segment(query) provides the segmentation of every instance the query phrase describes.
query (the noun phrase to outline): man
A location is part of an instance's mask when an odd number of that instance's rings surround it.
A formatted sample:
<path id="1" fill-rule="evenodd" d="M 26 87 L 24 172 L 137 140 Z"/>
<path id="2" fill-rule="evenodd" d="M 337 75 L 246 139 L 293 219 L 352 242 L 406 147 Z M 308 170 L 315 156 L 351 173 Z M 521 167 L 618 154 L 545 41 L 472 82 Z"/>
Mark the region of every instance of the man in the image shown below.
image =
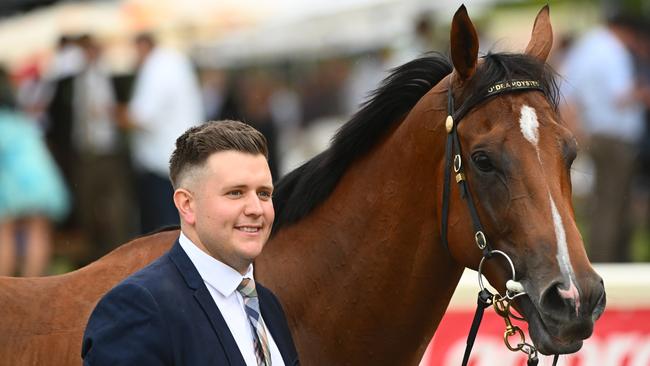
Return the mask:
<path id="1" fill-rule="evenodd" d="M 128 107 L 128 117 L 122 119 L 123 126 L 132 129 L 132 152 L 137 179 L 140 214 L 141 233 L 148 233 L 164 225 L 178 224 L 178 214 L 171 199 L 173 190 L 168 178 L 167 158 L 172 152 L 174 139 L 187 129 L 203 119 L 203 111 L 199 84 L 191 63 L 185 56 L 171 50 L 159 47 L 151 34 L 141 34 L 136 37 L 135 42 L 139 67 L 131 100 Z"/>
<path id="2" fill-rule="evenodd" d="M 152 264 L 128 278 L 104 296 L 91 315 L 83 338 L 82 355 L 85 365 L 274 365 L 298 365 L 298 359 L 285 316 L 278 300 L 269 290 L 254 282 L 252 262 L 261 252 L 269 236 L 274 217 L 272 177 L 268 166 L 266 141 L 258 131 L 240 122 L 222 121 L 209 123 L 189 129 L 178 140 L 170 161 L 170 175 L 175 188 L 174 201 L 181 219 L 181 235 L 171 250 Z"/>
<path id="3" fill-rule="evenodd" d="M 638 88 L 633 55 L 637 40 L 635 20 L 622 16 L 609 18 L 605 27 L 599 27 L 586 34 L 566 56 L 562 72 L 566 80 L 562 90 L 569 106 L 565 119 L 571 121 L 572 117 L 581 117 L 582 126 L 576 129 L 593 161 L 595 169 L 595 185 L 591 201 L 592 209 L 588 251 L 591 262 L 624 262 L 630 260 L 631 222 L 629 214 L 631 186 L 634 173 L 639 138 L 642 134 L 644 122 L 642 96 L 645 92 Z M 571 116 L 578 111 L 580 116 Z"/>
<path id="4" fill-rule="evenodd" d="M 130 181 L 127 152 L 123 145 L 123 137 L 117 127 L 115 118 L 116 102 L 114 87 L 108 70 L 101 60 L 102 51 L 100 45 L 91 35 L 84 35 L 79 40 L 85 59 L 85 65 L 74 79 L 72 91 L 73 120 L 71 141 L 76 163 L 72 167 L 77 205 L 77 216 L 86 240 L 92 247 L 90 255 L 93 260 L 107 253 L 131 237 L 135 228 L 131 225 L 129 187 Z"/>

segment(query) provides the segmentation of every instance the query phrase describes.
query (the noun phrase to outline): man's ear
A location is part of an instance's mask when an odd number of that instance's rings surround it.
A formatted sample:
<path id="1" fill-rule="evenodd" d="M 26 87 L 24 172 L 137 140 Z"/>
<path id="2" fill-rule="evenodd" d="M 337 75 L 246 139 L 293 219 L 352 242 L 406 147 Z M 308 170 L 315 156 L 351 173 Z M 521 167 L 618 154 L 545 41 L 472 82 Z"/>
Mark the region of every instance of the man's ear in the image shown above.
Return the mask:
<path id="1" fill-rule="evenodd" d="M 182 221 L 190 225 L 194 225 L 196 221 L 195 208 L 194 202 L 194 198 L 193 193 L 183 188 L 179 188 L 175 190 L 173 197 L 174 203 L 179 213 L 179 215 Z"/>

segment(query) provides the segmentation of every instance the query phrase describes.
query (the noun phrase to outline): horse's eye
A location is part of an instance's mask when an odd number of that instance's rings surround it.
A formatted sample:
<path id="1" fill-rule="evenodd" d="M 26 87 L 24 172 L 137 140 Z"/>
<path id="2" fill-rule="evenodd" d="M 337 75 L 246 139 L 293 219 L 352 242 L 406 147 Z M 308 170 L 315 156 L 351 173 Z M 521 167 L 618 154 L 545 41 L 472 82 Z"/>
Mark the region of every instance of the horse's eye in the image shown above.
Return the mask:
<path id="1" fill-rule="evenodd" d="M 476 153 L 472 155 L 472 160 L 475 166 L 480 170 L 484 172 L 489 172 L 495 169 L 494 168 L 494 167 L 488 156 L 484 153 Z"/>

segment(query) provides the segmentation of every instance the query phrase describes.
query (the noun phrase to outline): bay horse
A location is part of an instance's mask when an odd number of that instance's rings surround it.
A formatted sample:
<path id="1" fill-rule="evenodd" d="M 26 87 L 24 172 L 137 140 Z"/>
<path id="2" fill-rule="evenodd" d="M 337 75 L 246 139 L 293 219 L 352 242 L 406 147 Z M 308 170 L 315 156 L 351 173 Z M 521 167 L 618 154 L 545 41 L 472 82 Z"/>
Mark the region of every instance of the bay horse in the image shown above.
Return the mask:
<path id="1" fill-rule="evenodd" d="M 557 89 L 553 72 L 544 64 L 553 43 L 548 6 L 537 14 L 529 44 L 523 54 L 494 53 L 478 58 L 478 37 L 464 5 L 454 15 L 451 28 L 451 61 L 438 55 L 425 56 L 395 69 L 358 113 L 338 131 L 329 148 L 279 181 L 274 198 L 277 214 L 273 236 L 255 263 L 256 277 L 276 293 L 284 306 L 303 365 L 417 365 L 444 313 L 465 266 L 477 270 L 484 253 L 477 248 L 472 215 L 465 201 L 474 200 L 476 214 L 491 248 L 508 253 L 526 296 L 516 297 L 514 306 L 527 320 L 532 341 L 542 354 L 575 353 L 592 333 L 594 323 L 605 309 L 604 283 L 590 265 L 576 224 L 571 199 L 570 167 L 577 148 L 575 140 L 557 113 Z M 13 365 L 37 364 L 68 365 L 79 364 L 82 332 L 90 312 L 102 294 L 126 276 L 163 254 L 178 236 L 178 231 L 169 231 L 132 241 L 84 268 L 65 275 L 41 278 L 0 278 L 0 362 Z M 463 111 L 462 122 L 456 121 L 458 164 L 464 167 L 459 179 L 471 188 L 471 197 L 452 181 L 448 194 L 448 210 L 442 207 L 448 160 L 446 156 L 447 122 L 452 100 Z M 491 284 L 502 293 L 512 271 L 504 260 L 489 259 L 482 270 Z M 536 86 L 517 89 L 520 83 Z M 499 88 L 506 92 L 489 94 Z"/>

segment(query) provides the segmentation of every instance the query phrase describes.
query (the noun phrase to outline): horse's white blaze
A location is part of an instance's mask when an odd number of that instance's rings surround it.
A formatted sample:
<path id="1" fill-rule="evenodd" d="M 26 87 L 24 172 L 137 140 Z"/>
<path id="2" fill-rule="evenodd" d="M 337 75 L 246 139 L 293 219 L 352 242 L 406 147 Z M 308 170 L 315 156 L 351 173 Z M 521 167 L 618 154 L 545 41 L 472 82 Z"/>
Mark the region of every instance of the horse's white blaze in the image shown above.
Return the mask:
<path id="1" fill-rule="evenodd" d="M 524 137 L 535 146 L 536 150 L 538 150 L 539 133 L 538 130 L 539 125 L 535 109 L 526 105 L 523 105 L 521 110 L 520 125 L 521 130 Z M 538 154 L 539 157 L 539 151 Z"/>
<path id="2" fill-rule="evenodd" d="M 565 282 L 569 284 L 569 289 L 558 289 L 559 295 L 565 298 L 574 300 L 576 313 L 578 314 L 580 304 L 579 293 L 573 281 L 574 276 L 569 255 L 565 229 L 563 222 L 549 189 L 548 193 L 551 209 L 551 213 L 555 231 L 557 252 L 556 256 L 560 270 L 563 275 Z M 520 124 L 520 128 L 523 135 L 535 148 L 540 164 L 543 168 L 538 144 L 539 142 L 539 124 L 535 109 L 527 105 L 523 105 L 521 109 Z"/>
<path id="3" fill-rule="evenodd" d="M 574 301 L 576 314 L 578 316 L 580 304 L 579 292 L 573 282 L 574 275 L 571 266 L 565 232 L 563 222 L 552 197 L 549 191 L 549 198 L 551 205 L 551 209 L 557 243 L 557 249 L 558 251 L 556 257 L 560 266 L 560 269 L 564 277 L 565 281 L 569 283 L 568 289 L 557 288 L 560 296 L 566 299 L 571 299 Z"/>

